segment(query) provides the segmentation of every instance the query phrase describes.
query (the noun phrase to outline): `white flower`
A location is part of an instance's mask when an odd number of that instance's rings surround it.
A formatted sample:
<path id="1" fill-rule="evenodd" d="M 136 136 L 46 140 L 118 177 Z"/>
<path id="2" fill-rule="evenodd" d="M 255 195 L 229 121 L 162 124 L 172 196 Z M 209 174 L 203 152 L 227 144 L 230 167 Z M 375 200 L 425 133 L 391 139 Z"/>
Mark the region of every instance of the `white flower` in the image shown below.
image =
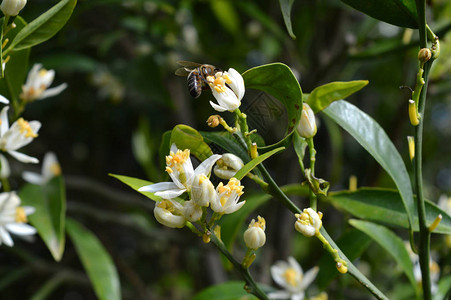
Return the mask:
<path id="1" fill-rule="evenodd" d="M 179 203 L 173 200 L 167 199 L 163 199 L 162 201 L 156 202 L 154 210 L 154 215 L 157 221 L 161 224 L 171 228 L 181 228 L 185 226 L 186 220 L 183 214 L 183 206 Z"/>
<path id="2" fill-rule="evenodd" d="M 9 100 L 3 96 L 1 94 L 0 96 L 0 103 L 9 104 Z"/>
<path id="3" fill-rule="evenodd" d="M 203 214 L 203 212 L 202 207 L 199 206 L 192 200 L 188 201 L 186 201 L 183 205 L 183 214 L 186 219 L 191 222 L 195 222 L 199 221 Z"/>
<path id="4" fill-rule="evenodd" d="M 0 154 L 0 169 L 0 178 L 3 179 L 9 178 L 10 174 L 11 174 L 10 167 L 8 161 L 4 155 Z"/>
<path id="5" fill-rule="evenodd" d="M 0 8 L 4 15 L 9 16 L 15 16 L 23 9 L 27 2 L 26 0 L 3 0 L 0 6 Z"/>
<path id="6" fill-rule="evenodd" d="M 226 111 L 230 111 L 232 112 L 237 109 L 240 105 L 245 92 L 244 80 L 240 74 L 234 69 L 230 68 L 227 72 L 218 72 L 213 76 L 208 76 L 207 80 L 211 88 L 213 95 L 217 99 L 218 105 L 210 101 L 211 106 L 217 111 L 221 112 Z"/>
<path id="7" fill-rule="evenodd" d="M 316 134 L 317 130 L 316 121 L 315 116 L 313 111 L 307 103 L 303 103 L 303 108 L 300 121 L 296 129 L 300 136 L 304 138 L 310 138 L 314 136 Z"/>
<path id="8" fill-rule="evenodd" d="M 320 268 L 316 267 L 311 269 L 304 274 L 301 267 L 293 257 L 289 257 L 288 262 L 282 261 L 276 262 L 270 269 L 273 280 L 279 285 L 285 289 L 283 290 L 268 294 L 268 297 L 272 299 L 282 299 L 303 300 L 305 295 L 305 291 L 315 278 Z"/>
<path id="9" fill-rule="evenodd" d="M 233 177 L 244 165 L 243 161 L 237 156 L 231 153 L 227 153 L 222 155 L 222 158 L 217 161 L 216 165 L 213 170 L 214 170 L 215 175 L 222 179 L 227 179 L 227 180 Z"/>
<path id="10" fill-rule="evenodd" d="M 197 206 L 201 206 L 208 207 L 210 200 L 216 197 L 216 193 L 215 189 L 213 185 L 207 176 L 203 174 L 195 175 L 192 185 L 191 192 L 191 199 Z"/>
<path id="11" fill-rule="evenodd" d="M 21 201 L 15 192 L 5 192 L 0 194 L 0 245 L 3 243 L 10 247 L 13 246 L 13 241 L 10 235 L 10 233 L 17 235 L 24 235 L 22 236 L 32 235 L 36 233 L 36 229 L 28 224 L 24 224 L 27 222 L 27 215 L 31 214 L 36 210 L 32 207 L 26 206 L 23 207 L 19 206 Z"/>
<path id="12" fill-rule="evenodd" d="M 54 79 L 55 74 L 54 70 L 47 70 L 43 68 L 41 64 L 35 64 L 32 68 L 28 74 L 26 83 L 22 87 L 22 92 L 20 98 L 24 101 L 29 102 L 46 98 L 54 96 L 62 92 L 67 86 L 66 82 L 54 88 L 48 88 L 52 83 Z"/>
<path id="13" fill-rule="evenodd" d="M 240 209 L 244 205 L 245 201 L 238 202 L 240 197 L 243 193 L 243 189 L 244 187 L 240 185 L 240 181 L 235 178 L 231 178 L 228 183 L 225 187 L 222 182 L 218 185 L 216 189 L 217 195 L 211 201 L 211 208 L 214 212 L 222 214 L 230 214 Z"/>
<path id="14" fill-rule="evenodd" d="M 14 122 L 10 128 L 7 113 L 9 107 L 5 106 L 0 113 L 0 150 L 7 152 L 18 160 L 25 163 L 37 163 L 40 161 L 35 158 L 16 151 L 18 149 L 32 142 L 34 138 L 38 137 L 37 133 L 42 125 L 39 121 L 32 121 L 28 122 L 21 118 Z"/>
<path id="15" fill-rule="evenodd" d="M 319 233 L 320 227 L 321 229 L 322 223 L 321 219 L 318 214 L 318 213 L 311 208 L 306 208 L 308 209 L 304 209 L 302 214 L 297 214 L 295 215 L 297 219 L 296 223 L 295 224 L 295 229 L 304 235 L 304 236 L 311 237 Z"/>
<path id="16" fill-rule="evenodd" d="M 258 215 L 258 219 L 257 223 L 253 218 L 248 228 L 244 233 L 244 240 L 247 247 L 251 249 L 255 250 L 261 247 L 265 244 L 266 240 L 265 229 L 266 226 L 265 219 L 259 216 Z"/>
<path id="17" fill-rule="evenodd" d="M 56 155 L 52 152 L 48 152 L 44 157 L 43 161 L 42 170 L 42 174 L 38 174 L 33 172 L 29 172 L 27 171 L 23 172 L 22 176 L 24 180 L 30 183 L 38 185 L 44 185 L 48 182 L 54 177 L 61 175 L 61 168 L 58 162 Z"/>
<path id="18" fill-rule="evenodd" d="M 153 192 L 157 196 L 167 199 L 171 199 L 180 195 L 186 191 L 190 193 L 192 186 L 195 177 L 200 174 L 203 174 L 208 177 L 214 164 L 222 155 L 212 155 L 204 161 L 194 170 L 190 157 L 190 150 L 186 149 L 182 151 L 178 149 L 174 143 L 171 147 L 170 155 L 166 157 L 166 165 L 167 163 L 166 171 L 174 182 L 163 182 L 141 187 L 138 191 Z"/>

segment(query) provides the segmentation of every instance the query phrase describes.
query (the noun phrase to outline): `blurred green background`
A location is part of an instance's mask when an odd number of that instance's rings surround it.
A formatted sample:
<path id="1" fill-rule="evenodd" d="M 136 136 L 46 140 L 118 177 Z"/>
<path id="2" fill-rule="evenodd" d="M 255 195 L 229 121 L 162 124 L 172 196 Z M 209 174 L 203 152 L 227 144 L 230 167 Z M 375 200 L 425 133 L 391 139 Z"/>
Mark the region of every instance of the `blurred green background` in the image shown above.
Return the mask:
<path id="1" fill-rule="evenodd" d="M 292 8 L 293 40 L 287 33 L 278 1 L 225 1 L 79 0 L 71 19 L 55 37 L 32 50 L 30 68 L 34 62 L 56 71 L 55 85 L 67 81 L 68 87 L 60 96 L 28 105 L 23 118 L 30 120 L 40 120 L 43 124 L 39 138 L 25 149 L 29 155 L 40 157 L 49 150 L 57 153 L 67 184 L 67 214 L 78 220 L 95 233 L 111 255 L 119 271 L 124 299 L 188 299 L 209 285 L 237 278 L 235 274 L 224 269 L 216 250 L 185 230 L 169 229 L 159 225 L 153 218 L 153 203 L 108 175 L 113 172 L 156 182 L 164 179 L 164 168 L 161 164 L 160 144 L 161 134 L 179 124 L 187 124 L 199 130 L 212 130 L 205 125 L 208 116 L 215 113 L 208 103 L 213 98 L 208 91 L 195 101 L 190 97 L 185 78 L 174 75 L 178 59 L 212 64 L 225 70 L 232 66 L 241 73 L 252 67 L 273 62 L 282 62 L 291 67 L 306 94 L 319 85 L 332 81 L 369 80 L 369 85 L 348 99 L 380 123 L 400 151 L 411 173 L 406 136 L 414 133 L 408 122 L 407 107 L 410 91 L 406 86 L 414 87 L 417 68 L 416 30 L 403 29 L 375 20 L 354 10 L 337 0 L 296 0 Z M 430 24 L 441 40 L 442 54 L 434 67 L 429 89 L 424 141 L 426 198 L 436 201 L 441 194 L 451 194 L 451 35 L 446 33 L 451 27 L 451 1 L 435 0 L 429 3 Z M 96 299 L 91 286 L 69 241 L 61 264 L 54 262 L 42 241 L 38 237 L 33 244 L 17 240 L 14 249 L 3 248 L 0 252 L 0 273 L 4 274 L 24 264 L 23 256 L 42 262 L 19 280 L 11 282 L 0 281 L 1 299 L 28 299 L 56 270 L 67 269 L 74 275 L 51 294 L 50 299 Z M 317 149 L 317 175 L 331 181 L 331 190 L 347 189 L 350 175 L 357 175 L 359 186 L 394 186 L 378 164 L 358 143 L 323 116 L 319 114 L 319 130 L 315 142 Z M 267 219 L 267 245 L 258 252 L 258 258 L 252 269 L 257 281 L 275 286 L 270 277 L 269 266 L 278 259 L 295 256 L 305 270 L 316 265 L 323 254 L 320 245 L 295 233 L 292 227 L 294 220 L 286 209 L 273 200 L 257 211 Z M 268 142 L 275 141 L 283 134 L 285 113 L 275 101 L 268 97 L 265 105 L 255 107 L 255 100 L 265 96 L 247 90 L 241 110 L 248 114 L 255 109 L 254 120 L 250 122 Z M 375 243 L 358 262 L 363 272 L 385 291 L 397 292 L 396 280 L 408 281 Z M 269 161 L 268 166 L 280 184 L 299 183 L 301 178 L 294 151 L 288 150 Z M 348 276 L 342 276 L 327 288 L 330 299 L 370 299 L 370 295 Z M 347 229 L 347 217 L 326 203 L 319 203 L 319 209 L 325 213 L 325 225 L 336 238 Z M 35 0 L 29 2 L 21 14 L 25 20 L 31 20 L 50 7 L 55 1 Z M 433 236 L 433 248 L 439 256 L 442 272 L 450 271 L 450 252 L 439 236 Z M 33 166 L 16 164 L 12 167 L 19 175 L 24 169 L 33 170 Z M 244 180 L 245 193 L 251 194 L 257 187 Z M 302 206 L 307 205 L 308 199 L 294 199 Z M 13 188 L 20 186 L 21 181 L 12 182 Z M 242 255 L 242 247 L 236 250 L 237 257 Z"/>

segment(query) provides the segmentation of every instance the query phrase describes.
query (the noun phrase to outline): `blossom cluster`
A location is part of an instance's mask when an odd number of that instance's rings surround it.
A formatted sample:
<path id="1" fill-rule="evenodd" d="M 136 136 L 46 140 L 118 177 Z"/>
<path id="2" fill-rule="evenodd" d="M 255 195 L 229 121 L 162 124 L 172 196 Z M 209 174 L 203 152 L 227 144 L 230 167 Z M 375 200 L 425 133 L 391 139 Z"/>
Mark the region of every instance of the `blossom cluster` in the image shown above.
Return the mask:
<path id="1" fill-rule="evenodd" d="M 172 228 L 179 228 L 184 227 L 187 221 L 192 222 L 196 222 L 200 220 L 204 214 L 204 208 L 209 207 L 217 214 L 221 215 L 226 214 L 230 214 L 238 210 L 244 205 L 245 201 L 239 201 L 240 197 L 243 193 L 243 187 L 236 178 L 231 177 L 226 185 L 221 182 L 215 187 L 209 178 L 214 164 L 223 157 L 215 154 L 206 159 L 195 169 L 191 161 L 189 149 L 181 150 L 174 144 L 171 147 L 170 153 L 166 158 L 166 170 L 173 182 L 161 182 L 141 187 L 138 191 L 145 192 L 151 192 L 163 199 L 160 201 L 156 202 L 154 212 L 155 217 L 159 223 Z M 184 201 L 178 198 L 176 198 L 186 192 L 189 196 L 189 200 Z"/>

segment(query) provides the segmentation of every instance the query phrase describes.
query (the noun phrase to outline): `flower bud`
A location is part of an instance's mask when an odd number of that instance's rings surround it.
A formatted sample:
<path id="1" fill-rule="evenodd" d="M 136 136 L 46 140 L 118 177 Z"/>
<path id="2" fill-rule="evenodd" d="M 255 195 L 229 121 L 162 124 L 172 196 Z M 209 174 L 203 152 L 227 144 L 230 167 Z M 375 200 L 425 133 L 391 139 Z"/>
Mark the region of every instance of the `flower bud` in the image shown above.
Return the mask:
<path id="1" fill-rule="evenodd" d="M 187 220 L 191 222 L 197 222 L 202 217 L 203 213 L 202 207 L 198 206 L 193 200 L 189 201 L 186 201 L 183 206 L 183 214 L 186 219 Z"/>
<path id="2" fill-rule="evenodd" d="M 343 274 L 347 273 L 348 269 L 347 266 L 346 266 L 342 263 L 341 262 L 337 262 L 336 265 L 337 270 L 341 273 Z"/>
<path id="3" fill-rule="evenodd" d="M 229 179 L 233 177 L 244 165 L 243 161 L 239 157 L 235 155 L 230 153 L 222 154 L 222 158 L 217 161 L 214 170 L 215 175 L 222 179 Z"/>
<path id="4" fill-rule="evenodd" d="M 308 209 L 304 209 L 302 214 L 297 214 L 295 215 L 297 219 L 297 220 L 295 224 L 295 229 L 304 235 L 304 236 L 311 237 L 319 233 L 319 229 L 321 228 L 322 224 L 321 218 L 319 217 L 318 213 L 311 208 L 306 208 Z"/>
<path id="5" fill-rule="evenodd" d="M 198 206 L 202 206 L 207 207 L 212 199 L 216 197 L 216 193 L 215 188 L 207 176 L 203 174 L 199 174 L 194 178 L 192 187 L 191 192 L 191 200 Z"/>
<path id="6" fill-rule="evenodd" d="M 264 218 L 258 216 L 258 220 L 256 223 L 255 219 L 253 219 L 250 224 L 248 229 L 244 232 L 244 239 L 246 246 L 250 249 L 256 250 L 264 245 L 266 241 L 265 228 L 266 227 Z"/>
<path id="7" fill-rule="evenodd" d="M 418 54 L 418 58 L 420 62 L 424 63 L 430 60 L 432 55 L 431 50 L 428 48 L 421 48 Z"/>
<path id="8" fill-rule="evenodd" d="M 218 115 L 212 115 L 208 118 L 207 123 L 207 125 L 212 128 L 213 128 L 217 127 L 220 123 L 221 117 Z"/>
<path id="9" fill-rule="evenodd" d="M 300 121 L 296 129 L 300 136 L 304 138 L 310 138 L 314 136 L 316 134 L 317 130 L 316 122 L 314 113 L 313 111 L 308 104 L 304 103 Z"/>
<path id="10" fill-rule="evenodd" d="M 185 226 L 186 220 L 182 214 L 183 206 L 175 201 L 165 199 L 161 201 L 156 203 L 154 210 L 154 215 L 157 221 L 161 224 L 171 228 L 181 228 Z"/>
<path id="11" fill-rule="evenodd" d="M 0 6 L 0 8 L 4 15 L 9 16 L 15 16 L 19 14 L 20 10 L 22 10 L 28 1 L 24 0 L 3 0 Z"/>

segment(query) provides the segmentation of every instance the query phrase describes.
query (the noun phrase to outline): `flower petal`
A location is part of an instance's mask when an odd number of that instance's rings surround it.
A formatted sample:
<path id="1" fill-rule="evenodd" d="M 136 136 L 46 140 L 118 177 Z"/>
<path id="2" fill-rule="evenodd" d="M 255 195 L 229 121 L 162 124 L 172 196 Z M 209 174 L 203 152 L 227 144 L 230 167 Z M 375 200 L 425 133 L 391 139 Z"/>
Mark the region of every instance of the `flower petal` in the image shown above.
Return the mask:
<path id="1" fill-rule="evenodd" d="M 31 235 L 36 233 L 37 231 L 35 228 L 30 225 L 23 223 L 9 223 L 11 224 L 6 224 L 5 227 L 7 230 L 16 235 Z"/>
<path id="2" fill-rule="evenodd" d="M 55 96 L 59 94 L 65 89 L 67 88 L 67 84 L 65 83 L 62 84 L 56 87 L 45 90 L 37 99 L 40 100 L 46 98 Z"/>
<path id="3" fill-rule="evenodd" d="M 5 97 L 1 95 L 0 96 L 0 102 L 5 104 L 9 104 L 9 100 Z"/>
<path id="4" fill-rule="evenodd" d="M 22 178 L 29 183 L 37 185 L 41 185 L 45 182 L 44 181 L 43 177 L 39 174 L 34 172 L 24 171 L 22 174 Z"/>
<path id="5" fill-rule="evenodd" d="M 201 163 L 195 170 L 194 173 L 196 175 L 204 174 L 205 175 L 208 177 L 210 175 L 213 165 L 215 164 L 217 160 L 219 160 L 222 156 L 217 154 L 213 154 L 215 155 L 212 155 Z"/>
<path id="6" fill-rule="evenodd" d="M 176 185 L 172 182 L 162 182 L 145 186 L 144 186 L 138 189 L 138 191 L 143 192 L 151 192 L 153 193 L 161 191 L 174 189 L 178 189 L 177 185 Z"/>
<path id="7" fill-rule="evenodd" d="M 9 106 L 5 106 L 0 113 L 0 135 L 2 138 L 9 128 L 9 124 L 7 112 L 8 112 Z"/>
<path id="8" fill-rule="evenodd" d="M 243 78 L 239 72 L 232 68 L 229 68 L 228 73 L 232 78 L 232 83 L 228 85 L 230 86 L 230 87 L 234 92 L 237 96 L 240 101 L 243 98 L 245 91 L 244 79 Z"/>
<path id="9" fill-rule="evenodd" d="M 211 101 L 210 102 L 210 103 L 214 110 L 219 111 L 217 112 L 222 112 L 227 111 L 227 108 L 225 108 L 216 104 Z"/>
<path id="10" fill-rule="evenodd" d="M 2 226 L 0 226 L 0 240 L 1 238 L 0 245 L 2 240 L 7 246 L 8 246 L 12 247 L 14 243 L 10 235 L 6 229 Z"/>
<path id="11" fill-rule="evenodd" d="M 306 288 L 311 285 L 311 284 L 315 279 L 319 271 L 319 268 L 317 267 L 313 267 L 313 268 L 309 270 L 305 273 L 301 283 L 301 286 L 302 290 L 308 289 Z"/>
<path id="12" fill-rule="evenodd" d="M 175 189 L 171 190 L 167 190 L 158 192 L 155 192 L 155 196 L 158 196 L 164 199 L 171 199 L 179 196 L 185 192 L 187 190 L 185 189 Z"/>
<path id="13" fill-rule="evenodd" d="M 13 150 L 8 151 L 8 153 L 21 162 L 26 163 L 35 163 L 35 164 L 39 163 L 39 161 L 38 159 L 24 154 Z"/>

